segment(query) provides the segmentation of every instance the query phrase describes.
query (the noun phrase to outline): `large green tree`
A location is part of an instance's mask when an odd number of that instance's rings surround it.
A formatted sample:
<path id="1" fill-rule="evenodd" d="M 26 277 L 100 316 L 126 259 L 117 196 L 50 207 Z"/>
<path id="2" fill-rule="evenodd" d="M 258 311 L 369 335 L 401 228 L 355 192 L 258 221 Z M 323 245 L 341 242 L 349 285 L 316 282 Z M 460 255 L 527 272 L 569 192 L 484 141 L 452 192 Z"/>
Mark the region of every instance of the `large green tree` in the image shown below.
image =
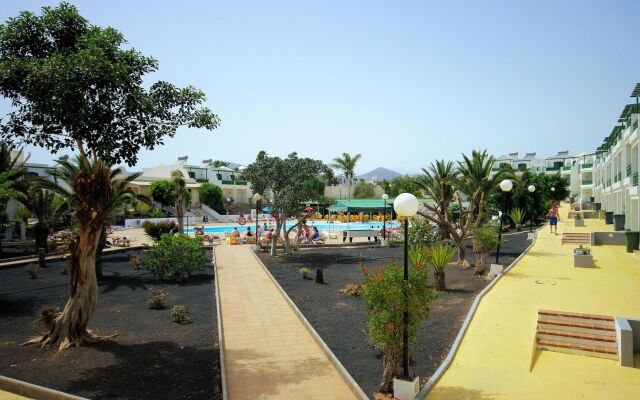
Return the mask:
<path id="1" fill-rule="evenodd" d="M 209 182 L 205 182 L 200 185 L 199 190 L 199 197 L 201 202 L 222 215 L 226 212 L 224 206 L 224 198 L 223 193 L 221 188 Z"/>
<path id="2" fill-rule="evenodd" d="M 73 191 L 77 199 L 75 214 L 80 230 L 71 250 L 71 280 L 70 297 L 62 312 L 56 316 L 47 332 L 29 342 L 57 346 L 59 350 L 98 338 L 86 329 L 97 304 L 98 288 L 95 267 L 96 251 L 109 205 L 113 201 L 114 187 L 106 165 L 125 163 L 130 166 L 136 165 L 140 149 L 152 149 L 162 144 L 165 137 L 173 137 L 180 126 L 213 129 L 219 125 L 218 117 L 208 109 L 199 107 L 206 98 L 202 92 L 192 87 L 179 88 L 167 82 L 143 82 L 145 75 L 157 70 L 158 62 L 127 45 L 122 34 L 113 28 L 105 28 L 90 24 L 72 5 L 61 3 L 57 8 L 44 7 L 40 15 L 25 11 L 0 26 L 0 94 L 10 102 L 11 109 L 1 123 L 0 132 L 5 139 L 48 149 L 53 153 L 63 149 L 73 149 L 79 153 L 82 168 L 73 185 Z"/>
<path id="3" fill-rule="evenodd" d="M 243 171 L 243 176 L 251 183 L 254 193 L 259 193 L 270 208 L 270 213 L 276 220 L 276 230 L 274 236 L 271 255 L 275 255 L 275 244 L 282 231 L 282 235 L 286 238 L 291 230 L 297 228 L 306 215 L 304 209 L 307 202 L 330 203 L 318 189 L 317 181 L 326 179 L 327 167 L 322 161 L 306 158 L 299 158 L 296 152 L 289 154 L 287 158 L 273 157 L 269 156 L 264 152 L 260 152 L 255 162 L 247 166 Z M 288 216 L 295 216 L 299 222 L 287 228 L 284 222 Z M 285 239 L 285 252 L 289 251 L 288 243 Z"/>
<path id="4" fill-rule="evenodd" d="M 331 162 L 331 167 L 342 171 L 348 183 L 349 192 L 348 192 L 350 197 L 351 189 L 352 184 L 353 186 L 354 173 L 357 162 L 362 158 L 361 154 L 357 154 L 352 156 L 346 152 L 342 154 L 342 157 L 338 157 L 334 158 L 332 164 Z"/>
<path id="5" fill-rule="evenodd" d="M 172 181 L 164 179 L 152 182 L 150 186 L 150 192 L 152 196 L 153 200 L 159 202 L 163 207 L 166 206 L 175 204 L 176 200 L 176 193 L 174 185 Z"/>

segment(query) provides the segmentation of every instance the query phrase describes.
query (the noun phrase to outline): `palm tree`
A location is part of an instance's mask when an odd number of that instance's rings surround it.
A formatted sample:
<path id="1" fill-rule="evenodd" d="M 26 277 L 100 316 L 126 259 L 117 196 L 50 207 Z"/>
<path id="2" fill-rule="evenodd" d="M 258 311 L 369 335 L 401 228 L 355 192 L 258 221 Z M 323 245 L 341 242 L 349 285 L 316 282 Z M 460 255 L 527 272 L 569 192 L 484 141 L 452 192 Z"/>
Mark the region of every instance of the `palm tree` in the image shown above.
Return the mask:
<path id="1" fill-rule="evenodd" d="M 45 189 L 34 186 L 28 190 L 28 196 L 20 200 L 29 212 L 33 214 L 38 220 L 34 227 L 35 249 L 41 248 L 48 252 L 47 240 L 53 226 L 60 221 L 62 217 L 68 210 L 68 206 L 64 198 L 50 190 Z"/>
<path id="2" fill-rule="evenodd" d="M 24 178 L 26 171 L 24 167 L 24 161 L 18 161 L 21 157 L 22 153 L 22 149 L 18 150 L 16 155 L 11 153 L 16 149 L 13 146 L 5 142 L 0 142 L 0 233 L 0 252 L 2 252 L 2 244 L 1 240 L 4 235 L 5 230 L 9 227 L 11 222 L 6 211 L 8 203 L 11 199 L 19 200 L 25 197 L 28 189 L 28 185 Z"/>
<path id="3" fill-rule="evenodd" d="M 183 173 L 179 170 L 175 170 L 171 172 L 171 177 L 174 188 L 176 195 L 176 201 L 175 205 L 176 215 L 178 222 L 178 230 L 179 234 L 183 234 L 184 230 L 184 221 L 183 221 L 185 209 L 185 199 L 187 190 L 186 187 L 186 182 Z"/>
<path id="4" fill-rule="evenodd" d="M 350 197 L 352 182 L 353 184 L 354 173 L 355 167 L 357 163 L 361 158 L 361 154 L 357 154 L 353 157 L 346 152 L 342 154 L 342 157 L 337 157 L 333 159 L 333 163 L 330 164 L 331 167 L 338 169 L 342 171 L 348 183 L 349 192 L 348 192 Z"/>
<path id="5" fill-rule="evenodd" d="M 486 203 L 491 192 L 496 188 L 500 181 L 506 178 L 512 178 L 508 172 L 502 169 L 492 176 L 492 169 L 496 162 L 495 158 L 489 155 L 486 150 L 481 151 L 473 150 L 471 156 L 463 155 L 463 161 L 458 163 L 458 167 L 460 188 L 467 196 L 474 199 L 473 209 L 474 211 L 470 216 L 472 223 L 479 225 L 485 220 L 483 215 Z"/>
<path id="6" fill-rule="evenodd" d="M 433 202 L 427 201 L 423 205 L 429 212 L 418 212 L 422 216 L 438 225 L 441 239 L 451 238 L 458 250 L 458 265 L 469 267 L 466 257 L 466 250 L 464 244 L 464 239 L 469 229 L 471 220 L 468 216 L 473 213 L 474 198 L 470 198 L 470 208 L 463 211 L 462 200 L 459 190 L 461 186 L 458 171 L 451 161 L 438 160 L 427 169 L 422 168 L 423 175 L 415 180 L 425 194 Z M 457 202 L 460 212 L 460 216 L 457 221 L 452 221 L 449 216 L 449 209 L 455 200 Z"/>
<path id="7" fill-rule="evenodd" d="M 96 276 L 102 277 L 101 262 L 101 254 L 106 245 L 107 237 L 107 227 L 115 222 L 115 211 L 128 203 L 133 202 L 138 200 L 148 204 L 150 201 L 147 197 L 140 195 L 136 195 L 129 186 L 130 183 L 139 177 L 142 173 L 135 173 L 121 178 L 121 170 L 118 168 L 112 168 L 104 163 L 100 166 L 96 165 L 95 160 L 89 163 L 91 170 L 95 171 L 99 170 L 103 173 L 108 175 L 111 185 L 112 195 L 104 202 L 103 209 L 105 220 L 101 228 L 97 246 L 96 247 Z M 72 161 L 61 159 L 56 161 L 58 165 L 55 169 L 51 171 L 51 175 L 55 177 L 56 182 L 46 181 L 39 184 L 58 194 L 67 200 L 67 207 L 70 209 L 75 209 L 80 205 L 80 200 L 74 191 L 73 187 L 78 177 L 82 174 L 85 167 L 81 158 L 78 156 Z"/>

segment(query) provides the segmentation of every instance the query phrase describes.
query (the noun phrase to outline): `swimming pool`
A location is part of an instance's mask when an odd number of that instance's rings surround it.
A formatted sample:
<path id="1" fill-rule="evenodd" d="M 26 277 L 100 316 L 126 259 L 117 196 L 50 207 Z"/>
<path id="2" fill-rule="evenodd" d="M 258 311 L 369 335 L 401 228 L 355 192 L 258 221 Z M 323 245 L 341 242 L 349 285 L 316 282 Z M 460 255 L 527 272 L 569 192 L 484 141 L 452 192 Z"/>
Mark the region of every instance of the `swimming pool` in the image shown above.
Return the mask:
<path id="1" fill-rule="evenodd" d="M 307 226 L 311 227 L 315 226 L 320 231 L 337 231 L 348 230 L 380 229 L 384 226 L 382 222 L 360 223 L 331 223 L 310 221 Z M 246 227 L 251 227 L 252 230 L 255 230 L 255 222 L 253 223 L 248 223 L 245 225 L 235 225 L 209 226 L 204 228 L 204 233 L 217 233 L 230 232 L 236 227 L 242 232 L 246 231 Z M 386 222 L 387 227 L 399 227 L 399 222 Z M 287 226 L 290 227 L 297 222 L 293 220 L 287 222 Z M 187 233 L 193 233 L 194 229 L 191 227 L 184 230 Z M 263 226 L 262 221 L 259 226 Z"/>

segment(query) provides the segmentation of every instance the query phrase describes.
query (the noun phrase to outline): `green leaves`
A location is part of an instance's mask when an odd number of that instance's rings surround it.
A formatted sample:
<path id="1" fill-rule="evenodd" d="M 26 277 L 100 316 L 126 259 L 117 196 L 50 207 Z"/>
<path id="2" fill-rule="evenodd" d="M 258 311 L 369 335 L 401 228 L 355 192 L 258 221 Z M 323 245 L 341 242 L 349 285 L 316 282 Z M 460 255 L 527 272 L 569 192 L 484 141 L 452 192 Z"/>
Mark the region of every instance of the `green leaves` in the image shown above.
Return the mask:
<path id="1" fill-rule="evenodd" d="M 149 249 L 149 256 L 145 261 L 145 266 L 153 274 L 162 279 L 180 280 L 184 277 L 191 276 L 194 272 L 203 271 L 207 260 L 205 251 L 200 240 L 183 235 L 163 235 L 159 241 Z"/>
<path id="2" fill-rule="evenodd" d="M 86 147 L 87 153 L 113 164 L 124 163 L 135 166 L 140 148 L 152 149 L 163 143 L 163 137 L 174 136 L 178 127 L 183 126 L 212 130 L 219 126 L 220 119 L 207 108 L 199 107 L 205 100 L 204 93 L 191 86 L 179 88 L 167 82 L 155 82 L 148 90 L 142 85 L 145 75 L 158 69 L 158 63 L 154 58 L 144 56 L 134 49 L 124 49 L 125 39 L 117 30 L 90 25 L 71 4 L 63 3 L 57 8 L 44 7 L 40 16 L 24 12 L 0 27 L 0 94 L 11 101 L 12 110 L 0 126 L 0 134 L 5 138 L 46 148 L 54 152 L 64 148 Z"/>

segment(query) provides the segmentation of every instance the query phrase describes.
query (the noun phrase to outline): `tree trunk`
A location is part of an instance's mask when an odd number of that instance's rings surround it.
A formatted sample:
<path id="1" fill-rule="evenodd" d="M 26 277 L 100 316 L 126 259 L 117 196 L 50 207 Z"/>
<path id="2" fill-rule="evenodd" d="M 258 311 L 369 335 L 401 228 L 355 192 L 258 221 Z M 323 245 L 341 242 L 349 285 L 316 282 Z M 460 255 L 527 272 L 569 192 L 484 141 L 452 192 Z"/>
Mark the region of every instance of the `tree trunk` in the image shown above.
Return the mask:
<path id="1" fill-rule="evenodd" d="M 47 241 L 49 233 L 49 227 L 44 224 L 38 222 L 34 228 L 35 249 L 41 248 L 45 249 L 45 252 L 48 252 L 48 248 Z"/>
<path id="2" fill-rule="evenodd" d="M 438 291 L 442 291 L 446 290 L 445 276 L 445 272 L 444 270 L 440 271 L 435 270 L 437 271 L 434 271 L 434 279 L 436 282 L 436 287 Z"/>
<path id="3" fill-rule="evenodd" d="M 103 278 L 102 267 L 102 252 L 106 246 L 107 236 L 107 229 L 106 225 L 103 225 L 101 230 L 96 252 L 96 274 L 97 278 Z"/>
<path id="4" fill-rule="evenodd" d="M 43 346 L 57 346 L 59 351 L 63 350 L 71 346 L 78 346 L 84 342 L 91 342 L 101 339 L 87 330 L 87 325 L 95 310 L 98 294 L 98 287 L 95 266 L 97 248 L 104 221 L 106 209 L 113 196 L 113 190 L 108 169 L 98 159 L 93 165 L 89 163 L 80 144 L 79 148 L 83 165 L 75 180 L 73 190 L 78 199 L 75 213 L 79 224 L 79 234 L 72 243 L 70 247 L 71 257 L 71 281 L 70 296 L 63 311 L 55 317 L 46 333 L 26 343 L 27 344 L 37 343 Z"/>
<path id="5" fill-rule="evenodd" d="M 398 370 L 400 369 L 402 350 L 402 341 L 398 339 L 396 344 L 391 344 L 383 354 L 383 374 L 380 386 L 379 391 L 383 393 L 388 393 L 392 391 L 393 378 L 397 375 Z"/>
<path id="6" fill-rule="evenodd" d="M 457 265 L 463 267 L 461 268 L 466 269 L 470 267 L 470 265 L 467 259 L 466 252 L 466 248 L 464 239 L 462 238 L 458 246 L 458 258 Z"/>
<path id="7" fill-rule="evenodd" d="M 178 228 L 178 232 L 181 236 L 184 232 L 184 201 L 185 203 L 184 194 L 180 193 L 176 202 L 175 206 Z"/>
<path id="8" fill-rule="evenodd" d="M 474 272 L 474 275 L 481 275 L 483 274 L 485 269 L 484 260 L 484 254 L 482 253 L 476 253 L 475 256 L 476 256 L 476 260 Z"/>
<path id="9" fill-rule="evenodd" d="M 80 227 L 80 233 L 72 251 L 72 260 L 71 293 L 64 309 L 53 321 L 49 331 L 40 337 L 26 343 L 38 343 L 44 346 L 58 346 L 58 352 L 72 346 L 77 346 L 86 341 L 93 342 L 97 338 L 87 330 L 87 326 L 96 306 L 98 294 L 98 288 L 95 267 L 96 252 L 100 234 L 101 227 L 89 225 Z"/>
<path id="10" fill-rule="evenodd" d="M 20 233 L 21 241 L 26 241 L 27 225 L 25 221 L 20 221 Z"/>

